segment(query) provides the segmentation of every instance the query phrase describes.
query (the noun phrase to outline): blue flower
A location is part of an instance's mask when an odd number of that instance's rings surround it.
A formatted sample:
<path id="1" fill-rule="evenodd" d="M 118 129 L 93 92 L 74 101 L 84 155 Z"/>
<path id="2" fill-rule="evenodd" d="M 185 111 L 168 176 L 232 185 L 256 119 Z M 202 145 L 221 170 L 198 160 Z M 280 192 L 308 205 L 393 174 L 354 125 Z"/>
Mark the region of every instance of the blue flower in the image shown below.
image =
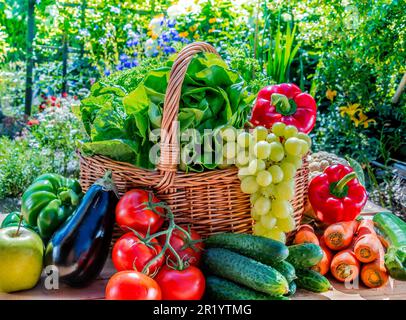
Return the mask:
<path id="1" fill-rule="evenodd" d="M 159 40 L 162 40 L 162 42 L 169 42 L 171 37 L 171 34 L 167 32 L 166 32 L 162 33 L 162 34 Z"/>
<path id="2" fill-rule="evenodd" d="M 169 28 L 173 28 L 176 24 L 176 20 L 174 19 L 170 19 L 169 21 L 168 19 L 167 25 Z"/>
<path id="3" fill-rule="evenodd" d="M 139 65 L 139 64 L 138 60 L 134 59 L 133 61 L 132 59 L 131 66 L 131 67 L 135 67 Z"/>
<path id="4" fill-rule="evenodd" d="M 136 58 L 138 56 L 138 52 L 134 52 L 133 54 Z"/>
<path id="5" fill-rule="evenodd" d="M 119 58 L 121 62 L 124 62 L 128 60 L 129 59 L 128 55 L 124 54 L 121 54 Z"/>
<path id="6" fill-rule="evenodd" d="M 124 65 L 120 64 L 116 66 L 116 69 L 120 71 L 123 70 L 123 66 Z"/>
<path id="7" fill-rule="evenodd" d="M 168 55 L 172 54 L 176 52 L 175 48 L 174 48 L 170 46 L 166 46 L 163 48 L 163 52 Z"/>
<path id="8" fill-rule="evenodd" d="M 105 69 L 104 74 L 105 76 L 109 76 L 111 73 L 111 71 L 107 69 Z"/>
<path id="9" fill-rule="evenodd" d="M 123 63 L 123 67 L 126 68 L 131 68 L 132 64 L 132 62 L 131 61 L 127 61 Z"/>
<path id="10" fill-rule="evenodd" d="M 177 34 L 179 34 L 177 30 L 173 28 L 169 29 L 169 32 L 172 37 L 177 36 L 179 35 Z"/>
<path id="11" fill-rule="evenodd" d="M 159 53 L 157 49 L 154 49 L 151 56 L 154 57 L 156 57 Z"/>

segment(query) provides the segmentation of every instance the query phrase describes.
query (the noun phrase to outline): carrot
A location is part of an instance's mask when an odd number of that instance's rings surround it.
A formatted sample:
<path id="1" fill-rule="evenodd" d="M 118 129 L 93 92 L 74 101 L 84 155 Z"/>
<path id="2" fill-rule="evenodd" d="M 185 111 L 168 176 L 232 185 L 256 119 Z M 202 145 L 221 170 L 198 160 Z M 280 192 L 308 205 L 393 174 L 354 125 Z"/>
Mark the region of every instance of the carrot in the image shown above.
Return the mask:
<path id="1" fill-rule="evenodd" d="M 313 227 L 310 226 L 305 224 L 300 227 L 295 236 L 293 243 L 296 244 L 309 243 L 313 243 L 317 245 L 319 245 L 319 241 L 316 235 L 315 235 Z"/>
<path id="2" fill-rule="evenodd" d="M 321 275 L 325 275 L 329 270 L 330 269 L 331 261 L 333 256 L 331 251 L 330 250 L 325 244 L 324 238 L 323 235 L 320 239 L 320 246 L 323 252 L 323 257 L 319 263 L 311 268 L 313 270 L 321 274 Z"/>
<path id="3" fill-rule="evenodd" d="M 377 259 L 379 254 L 379 251 L 382 246 L 378 238 L 374 229 L 372 220 L 363 220 L 360 224 L 357 231 L 357 237 L 354 243 L 354 252 L 357 258 L 360 262 L 367 263 L 371 262 Z"/>
<path id="4" fill-rule="evenodd" d="M 367 264 L 363 265 L 361 272 L 361 279 L 364 284 L 368 287 L 372 288 L 376 288 L 384 286 L 388 282 L 389 276 L 384 264 L 384 250 L 382 245 L 379 250 L 379 254 L 378 258 L 374 261 Z"/>
<path id="5" fill-rule="evenodd" d="M 360 236 L 367 234 L 371 234 L 376 235 L 375 228 L 374 230 L 374 225 L 373 221 L 368 219 L 369 220 L 365 219 L 363 221 L 362 219 L 357 228 L 357 235 Z"/>
<path id="6" fill-rule="evenodd" d="M 350 221 L 346 222 L 341 222 L 333 224 L 326 228 L 324 235 L 325 243 L 330 249 L 338 251 L 347 248 L 351 244 L 357 225 L 357 221 Z"/>
<path id="7" fill-rule="evenodd" d="M 333 258 L 331 262 L 331 267 L 330 269 L 333 276 L 340 282 L 351 281 L 358 277 L 360 270 L 360 262 L 356 259 L 355 255 L 351 249 L 347 249 L 336 254 Z"/>

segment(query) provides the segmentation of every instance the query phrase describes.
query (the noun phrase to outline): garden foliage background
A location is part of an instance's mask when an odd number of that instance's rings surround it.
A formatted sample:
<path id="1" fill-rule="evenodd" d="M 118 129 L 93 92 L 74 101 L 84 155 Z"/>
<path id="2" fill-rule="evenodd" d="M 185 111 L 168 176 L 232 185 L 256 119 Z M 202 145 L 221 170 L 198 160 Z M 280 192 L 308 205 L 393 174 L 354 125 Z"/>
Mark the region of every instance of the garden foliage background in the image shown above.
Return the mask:
<path id="1" fill-rule="evenodd" d="M 254 94 L 266 84 L 292 81 L 316 97 L 319 109 L 317 124 L 313 132 L 314 149 L 327 151 L 357 159 L 367 171 L 369 189 L 373 199 L 396 210 L 403 210 L 406 200 L 405 182 L 393 170 L 393 163 L 402 164 L 406 157 L 406 106 L 404 94 L 394 103 L 395 92 L 405 72 L 406 5 L 404 1 L 376 0 L 331 0 L 322 2 L 315 0 L 268 1 L 264 0 L 198 0 L 162 1 L 112 0 L 0 0 L 0 199 L 16 198 L 37 175 L 47 170 L 77 176 L 78 166 L 74 143 L 81 138 L 83 133 L 71 111 L 89 92 L 91 85 L 102 77 L 116 78 L 118 72 L 126 72 L 133 81 L 140 81 L 147 71 L 159 65 L 186 44 L 193 41 L 206 41 L 214 45 L 232 68 L 240 72 Z M 35 5 L 35 36 L 33 41 L 34 81 L 34 99 L 31 115 L 24 115 L 24 106 L 27 51 L 27 14 L 30 1 Z M 64 59 L 67 63 L 67 72 L 63 77 Z M 0 212 L 10 208 L 0 208 Z"/>

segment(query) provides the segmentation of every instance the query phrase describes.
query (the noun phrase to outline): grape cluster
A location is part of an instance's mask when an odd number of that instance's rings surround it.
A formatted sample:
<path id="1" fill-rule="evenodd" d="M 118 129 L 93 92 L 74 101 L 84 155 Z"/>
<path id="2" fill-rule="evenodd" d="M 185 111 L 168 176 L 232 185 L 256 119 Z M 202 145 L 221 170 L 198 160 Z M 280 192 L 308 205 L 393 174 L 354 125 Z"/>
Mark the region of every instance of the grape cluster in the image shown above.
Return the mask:
<path id="1" fill-rule="evenodd" d="M 295 126 L 278 122 L 273 125 L 270 132 L 264 127 L 259 126 L 248 132 L 244 131 L 239 133 L 232 128 L 226 128 L 220 133 L 224 141 L 223 152 L 224 161 L 235 160 L 235 164 L 239 169 L 238 176 L 241 181 L 241 191 L 250 195 L 251 205 L 251 214 L 255 222 L 254 227 L 254 234 L 271 238 L 283 242 L 287 241 L 285 233 L 295 230 L 294 211 L 291 201 L 295 195 L 295 179 L 296 171 L 302 167 L 302 157 L 309 152 L 311 141 L 308 135 L 299 132 Z"/>

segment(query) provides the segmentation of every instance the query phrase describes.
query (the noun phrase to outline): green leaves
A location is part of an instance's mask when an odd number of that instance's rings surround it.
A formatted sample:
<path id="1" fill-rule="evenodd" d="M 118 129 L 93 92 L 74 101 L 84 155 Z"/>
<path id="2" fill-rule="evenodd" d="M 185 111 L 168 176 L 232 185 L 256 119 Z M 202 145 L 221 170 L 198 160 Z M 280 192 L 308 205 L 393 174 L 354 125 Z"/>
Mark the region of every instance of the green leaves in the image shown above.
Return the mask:
<path id="1" fill-rule="evenodd" d="M 347 160 L 350 165 L 353 169 L 356 174 L 359 181 L 364 187 L 365 185 L 365 176 L 362 168 L 360 164 L 355 160 L 349 157 L 346 157 Z"/>
<path id="2" fill-rule="evenodd" d="M 92 95 L 83 101 L 82 105 L 75 110 L 75 114 L 81 119 L 91 140 L 82 145 L 82 151 L 88 154 L 99 154 L 118 160 L 132 163 L 139 167 L 148 168 L 152 166 L 148 157 L 149 151 L 153 144 L 148 139 L 150 131 L 160 127 L 163 113 L 163 106 L 173 60 L 171 58 L 165 66 L 150 71 L 144 75 L 143 79 L 135 88 L 131 85 L 135 82 L 130 79 L 132 74 L 127 72 L 124 76 L 125 80 L 118 78 L 116 83 L 104 79 L 95 84 L 92 89 Z M 208 53 L 196 56 L 191 62 L 183 82 L 178 117 L 181 132 L 190 129 L 196 129 L 202 134 L 205 129 L 213 129 L 227 124 L 241 129 L 246 121 L 254 96 L 248 94 L 243 80 L 239 74 L 229 69 L 226 63 L 216 55 Z M 186 165 L 185 170 L 200 171 L 207 169 L 212 169 L 216 166 L 205 162 L 206 157 L 202 157 L 196 164 Z M 132 84 L 126 88 L 125 83 Z"/>

